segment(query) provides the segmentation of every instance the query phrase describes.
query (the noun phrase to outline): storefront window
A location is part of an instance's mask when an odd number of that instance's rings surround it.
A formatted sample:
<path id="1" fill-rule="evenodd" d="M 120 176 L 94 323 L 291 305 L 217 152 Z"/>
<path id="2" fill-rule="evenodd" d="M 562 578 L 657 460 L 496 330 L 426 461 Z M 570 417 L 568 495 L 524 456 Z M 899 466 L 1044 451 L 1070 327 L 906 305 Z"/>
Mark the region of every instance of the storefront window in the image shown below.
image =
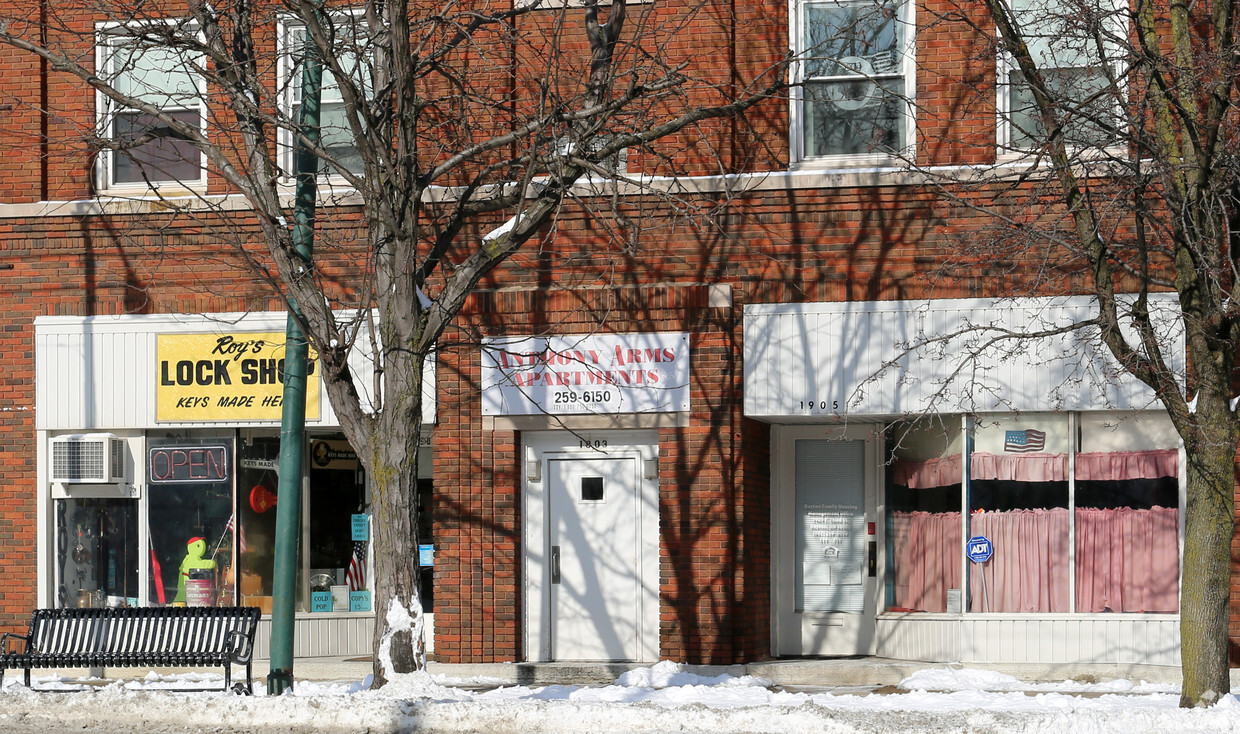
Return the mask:
<path id="1" fill-rule="evenodd" d="M 147 437 L 139 464 L 143 481 L 133 498 L 125 488 L 110 484 L 62 486 L 53 506 L 56 538 L 55 582 L 58 606 L 218 606 L 240 604 L 271 613 L 278 497 L 279 435 L 275 429 L 166 431 Z M 305 463 L 308 470 L 297 533 L 296 609 L 301 612 L 371 612 L 370 573 L 371 530 L 364 471 L 347 441 L 339 434 L 309 438 Z M 423 543 L 429 544 L 431 480 L 419 480 L 419 504 L 427 506 L 420 519 Z M 429 598 L 431 575 L 426 567 L 422 587 Z M 432 558 L 428 544 L 424 565 Z"/>
<path id="2" fill-rule="evenodd" d="M 370 589 L 367 561 L 369 541 L 369 530 L 366 524 L 365 491 L 365 476 L 355 453 L 342 437 L 312 439 L 310 450 L 310 491 L 309 504 L 310 592 L 331 592 L 330 602 L 324 597 L 324 611 L 329 604 L 331 611 L 349 611 L 349 593 Z"/>
<path id="3" fill-rule="evenodd" d="M 240 443 L 237 479 L 240 528 L 237 538 L 238 566 L 240 573 L 237 579 L 241 605 L 257 606 L 266 614 L 271 614 L 273 568 L 275 553 L 277 491 L 278 491 L 279 436 L 272 432 L 267 435 L 244 434 Z"/>
<path id="4" fill-rule="evenodd" d="M 887 546 L 888 570 L 887 606 L 890 611 L 922 611 L 931 612 L 960 611 L 961 534 L 962 440 L 958 416 L 953 426 L 935 422 L 931 425 L 894 424 L 888 432 L 889 466 Z M 954 608 L 949 604 L 948 595 L 954 596 Z"/>
<path id="5" fill-rule="evenodd" d="M 56 500 L 58 607 L 138 606 L 139 601 L 139 566 L 137 501 L 129 499 L 69 498 Z"/>
<path id="6" fill-rule="evenodd" d="M 369 589 L 368 566 L 369 531 L 365 505 L 365 477 L 356 456 L 343 437 L 313 437 L 309 442 L 309 489 L 302 508 L 303 522 L 298 537 L 297 610 L 312 612 L 369 611 L 368 604 L 361 610 L 350 593 Z M 266 614 L 271 612 L 275 547 L 280 443 L 278 435 L 246 431 L 241 439 L 238 472 L 240 531 L 237 539 L 240 562 L 239 592 L 242 604 L 260 607 Z"/>
<path id="7" fill-rule="evenodd" d="M 1081 452 L 1075 456 L 1076 520 L 1076 607 L 1082 612 L 1177 612 L 1179 572 L 1178 530 L 1179 518 L 1178 449 L 1172 448 L 1177 440 L 1168 422 L 1127 415 L 1122 421 L 1108 415 L 1089 415 L 1081 417 Z"/>
<path id="8" fill-rule="evenodd" d="M 429 476 L 431 468 L 429 450 L 424 450 L 425 456 L 419 459 L 419 473 L 426 473 L 426 476 L 420 477 L 417 484 L 418 492 L 418 530 L 420 574 L 420 601 L 424 612 L 431 613 L 434 607 L 434 558 L 433 519 L 433 479 Z"/>
<path id="9" fill-rule="evenodd" d="M 233 604 L 231 585 L 233 559 L 233 441 L 231 437 L 199 437 L 169 436 L 149 439 L 147 457 L 151 567 L 149 598 L 153 605 L 208 606 Z"/>
<path id="10" fill-rule="evenodd" d="M 981 536 L 990 540 L 995 553 L 988 562 L 970 564 L 970 610 L 980 612 L 1069 612 L 1069 489 L 1067 473 L 1067 453 L 1070 449 L 1068 416 L 1058 415 L 1043 418 L 1007 416 L 979 418 L 975 424 L 970 462 L 969 503 L 969 538 Z"/>
<path id="11" fill-rule="evenodd" d="M 982 416 L 972 420 L 968 445 L 947 417 L 936 427 L 916 427 L 906 423 L 893 424 L 888 431 L 889 461 L 887 501 L 888 610 L 936 612 L 1177 612 L 1179 574 L 1178 531 L 1179 520 L 1178 439 L 1165 416 L 1150 414 L 1063 414 Z M 988 538 L 994 554 L 984 562 L 965 561 L 963 539 L 977 536 Z M 961 521 L 961 503 L 968 502 L 967 528 Z M 958 603 L 962 587 L 969 591 Z"/>

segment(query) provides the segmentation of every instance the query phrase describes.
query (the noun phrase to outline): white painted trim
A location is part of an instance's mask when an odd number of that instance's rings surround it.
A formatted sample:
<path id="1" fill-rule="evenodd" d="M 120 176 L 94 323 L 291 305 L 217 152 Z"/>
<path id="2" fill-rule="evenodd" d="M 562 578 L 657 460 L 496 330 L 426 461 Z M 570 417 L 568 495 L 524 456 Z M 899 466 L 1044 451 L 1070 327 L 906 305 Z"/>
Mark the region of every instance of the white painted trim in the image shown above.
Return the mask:
<path id="1" fill-rule="evenodd" d="M 653 192 L 682 193 L 728 193 L 735 195 L 768 191 L 789 191 L 877 187 L 930 186 L 955 182 L 977 183 L 1009 181 L 1034 174 L 1051 176 L 1051 170 L 1038 171 L 1034 161 L 1027 157 L 986 165 L 912 167 L 905 165 L 874 166 L 854 168 L 832 168 L 819 161 L 792 169 L 708 176 L 632 176 L 602 189 L 594 182 L 580 183 L 571 190 L 575 196 L 641 195 Z M 168 213 L 172 211 L 248 211 L 253 208 L 243 195 L 135 196 L 103 196 L 88 199 L 46 201 L 0 205 L 0 218 L 71 217 Z M 319 194 L 323 206 L 362 206 L 363 200 L 355 190 L 341 189 Z M 447 187 L 432 187 L 424 192 L 423 200 L 429 202 L 455 201 L 458 189 Z M 1090 168 L 1076 167 L 1083 173 L 1105 176 L 1112 165 L 1105 161 L 1089 161 Z M 291 206 L 292 192 L 285 192 L 282 202 Z"/>

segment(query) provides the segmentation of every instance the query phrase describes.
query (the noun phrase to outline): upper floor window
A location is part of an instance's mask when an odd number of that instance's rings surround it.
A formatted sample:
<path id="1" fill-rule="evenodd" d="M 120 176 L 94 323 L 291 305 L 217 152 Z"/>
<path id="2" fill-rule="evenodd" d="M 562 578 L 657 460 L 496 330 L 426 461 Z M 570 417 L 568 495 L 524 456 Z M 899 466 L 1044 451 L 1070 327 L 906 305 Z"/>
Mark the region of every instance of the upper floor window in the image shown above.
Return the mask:
<path id="1" fill-rule="evenodd" d="M 202 130 L 204 122 L 203 88 L 196 66 L 200 57 L 185 50 L 159 45 L 148 38 L 140 37 L 123 28 L 111 28 L 100 31 L 97 49 L 97 68 L 102 78 L 121 94 L 135 101 L 133 105 L 122 104 L 102 94 L 97 99 L 101 134 L 110 143 L 99 158 L 100 183 L 104 189 L 124 186 L 197 185 L 205 180 L 204 160 L 199 150 L 158 116 L 137 106 L 145 104 L 188 126 Z"/>
<path id="2" fill-rule="evenodd" d="M 320 92 L 319 130 L 321 147 L 340 169 L 355 174 L 362 173 L 363 165 L 347 115 L 345 99 L 336 75 L 324 64 Z M 368 96 L 370 72 L 363 60 L 369 57 L 359 17 L 345 14 L 331 16 L 334 45 L 334 56 L 341 70 L 347 73 L 363 97 Z M 302 75 L 306 44 L 306 27 L 302 22 L 290 21 L 283 24 L 282 84 L 285 91 L 285 112 L 293 122 L 299 121 L 302 102 Z M 295 172 L 295 140 L 292 132 L 285 130 L 282 136 L 285 171 Z M 331 170 L 326 161 L 320 161 L 321 175 L 331 175 L 337 171 Z"/>
<path id="3" fill-rule="evenodd" d="M 794 37 L 798 44 L 798 62 L 794 69 L 794 82 L 799 82 L 793 101 L 793 158 L 800 160 L 830 157 L 845 161 L 850 158 L 862 161 L 899 154 L 911 146 L 912 124 L 911 101 L 910 6 L 898 0 L 831 0 L 824 2 L 801 2 L 796 6 Z"/>
<path id="4" fill-rule="evenodd" d="M 1120 121 L 1120 104 L 1123 94 L 1123 75 L 1119 53 L 1127 27 L 1124 17 L 1108 0 L 1097 0 L 1093 3 L 1069 3 L 1062 0 L 1011 0 L 1012 17 L 1051 96 L 1053 105 L 1061 118 L 1067 144 L 1076 149 L 1105 147 L 1117 143 Z M 1010 56 L 1001 56 L 999 73 L 1000 143 L 1010 149 L 1027 150 L 1036 147 L 1045 140 L 1045 127 L 1036 105 L 1031 85 Z"/>

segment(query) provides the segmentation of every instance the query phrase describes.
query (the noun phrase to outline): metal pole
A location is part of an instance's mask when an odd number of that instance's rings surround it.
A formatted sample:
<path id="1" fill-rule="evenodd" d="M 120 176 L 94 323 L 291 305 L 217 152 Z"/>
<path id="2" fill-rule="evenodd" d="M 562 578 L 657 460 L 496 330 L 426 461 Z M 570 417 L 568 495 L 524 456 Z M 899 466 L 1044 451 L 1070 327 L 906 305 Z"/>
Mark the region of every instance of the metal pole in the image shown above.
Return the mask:
<path id="1" fill-rule="evenodd" d="M 290 311 L 286 328 L 280 453 L 279 458 L 271 639 L 268 694 L 277 695 L 293 687 L 293 657 L 296 602 L 297 551 L 300 522 L 303 456 L 305 441 L 305 422 L 308 343 L 301 327 L 301 313 L 295 299 L 290 295 Z M 311 277 L 318 160 L 312 151 L 319 143 L 319 109 L 322 69 L 313 40 L 307 29 L 303 47 L 302 95 L 299 122 L 303 139 L 299 138 L 296 151 L 296 189 L 294 209 L 293 246 L 304 272 L 289 274 L 294 278 Z"/>

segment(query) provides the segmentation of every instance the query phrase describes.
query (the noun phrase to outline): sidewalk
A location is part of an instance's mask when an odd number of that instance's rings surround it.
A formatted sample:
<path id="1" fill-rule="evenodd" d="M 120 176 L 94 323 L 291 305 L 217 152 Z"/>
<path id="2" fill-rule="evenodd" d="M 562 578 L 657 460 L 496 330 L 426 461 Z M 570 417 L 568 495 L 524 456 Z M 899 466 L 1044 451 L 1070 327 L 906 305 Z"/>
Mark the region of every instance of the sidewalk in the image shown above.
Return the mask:
<path id="1" fill-rule="evenodd" d="M 321 658 L 294 660 L 295 687 L 283 696 L 265 696 L 267 661 L 255 661 L 255 696 L 164 691 L 189 681 L 219 680 L 219 674 L 161 677 L 177 671 L 114 670 L 89 683 L 85 692 L 43 693 L 30 691 L 16 681 L 7 683 L 0 698 L 0 729 L 7 734 L 70 734 L 81 730 L 126 734 L 183 734 L 201 731 L 226 731 L 232 734 L 458 734 L 613 734 L 620 732 L 650 734 L 916 734 L 1008 734 L 1016 731 L 1106 734 L 1166 734 L 1170 732 L 1240 733 L 1240 700 L 1228 695 L 1212 709 L 1179 710 L 1178 669 L 1172 667 L 955 665 L 868 658 L 769 661 L 735 666 L 686 666 L 668 662 L 645 664 L 502 663 L 479 665 L 430 664 L 429 675 L 398 676 L 380 690 L 366 690 L 361 685 L 372 669 L 367 658 Z M 40 684 L 65 688 L 41 671 Z M 60 670 L 56 676 L 71 683 L 74 671 Z M 106 685 L 113 679 L 124 679 L 125 685 Z"/>
<path id="2" fill-rule="evenodd" d="M 777 687 L 787 689 L 820 689 L 894 686 L 917 671 L 946 667 L 992 671 L 1009 675 L 1028 683 L 1050 683 L 1068 680 L 1088 683 L 1119 679 L 1179 685 L 1181 679 L 1179 667 L 1146 665 L 1084 664 L 1060 665 L 979 663 L 967 665 L 898 660 L 873 657 L 847 657 L 823 659 L 787 659 L 726 666 L 720 665 L 684 666 L 687 671 L 709 677 L 726 674 L 736 677 L 747 675 L 768 679 Z M 458 680 L 478 680 L 477 688 L 490 688 L 505 685 L 541 686 L 550 685 L 600 686 L 611 684 L 626 671 L 651 667 L 652 663 L 511 663 L 447 664 L 431 661 L 428 665 L 428 672 Z M 373 671 L 370 657 L 322 657 L 294 659 L 294 681 L 362 681 Z M 147 670 L 134 668 L 105 669 L 103 678 L 110 680 L 140 678 Z M 265 685 L 269 660 L 254 660 L 253 670 L 255 689 Z M 86 669 L 55 670 L 65 678 L 76 678 L 89 674 Z M 1240 688 L 1240 669 L 1232 669 L 1233 688 Z M 157 668 L 159 674 L 183 672 L 181 668 Z M 234 666 L 233 675 L 235 681 L 241 668 Z"/>
<path id="3" fill-rule="evenodd" d="M 932 669 L 982 670 L 1005 674 L 1031 685 L 1064 682 L 1093 683 L 1123 679 L 1178 686 L 1182 680 L 1178 666 L 1095 664 L 1073 664 L 1069 665 L 981 663 L 967 664 L 899 660 L 861 656 L 817 659 L 785 659 L 733 665 L 685 665 L 683 670 L 707 677 L 729 675 L 734 677 L 751 676 L 771 680 L 772 688 L 791 691 L 852 691 L 891 688 L 917 672 Z M 630 670 L 649 668 L 654 663 L 584 663 L 578 662 L 447 664 L 429 661 L 428 673 L 464 682 L 455 684 L 477 691 L 505 686 L 606 686 Z M 371 657 L 319 657 L 294 659 L 294 681 L 329 682 L 363 682 L 372 672 Z M 218 672 L 222 669 L 158 667 L 154 668 L 108 668 L 94 685 L 104 685 L 111 681 L 141 679 L 152 670 L 161 676 L 190 672 Z M 57 675 L 64 683 L 99 676 L 85 668 L 35 670 L 35 676 Z M 260 658 L 253 663 L 254 691 L 265 690 L 270 661 Z M 1240 689 L 1240 668 L 1231 670 L 1233 690 Z M 233 681 L 244 680 L 244 668 L 233 665 Z M 6 678 L 22 675 L 20 671 L 6 671 Z"/>

